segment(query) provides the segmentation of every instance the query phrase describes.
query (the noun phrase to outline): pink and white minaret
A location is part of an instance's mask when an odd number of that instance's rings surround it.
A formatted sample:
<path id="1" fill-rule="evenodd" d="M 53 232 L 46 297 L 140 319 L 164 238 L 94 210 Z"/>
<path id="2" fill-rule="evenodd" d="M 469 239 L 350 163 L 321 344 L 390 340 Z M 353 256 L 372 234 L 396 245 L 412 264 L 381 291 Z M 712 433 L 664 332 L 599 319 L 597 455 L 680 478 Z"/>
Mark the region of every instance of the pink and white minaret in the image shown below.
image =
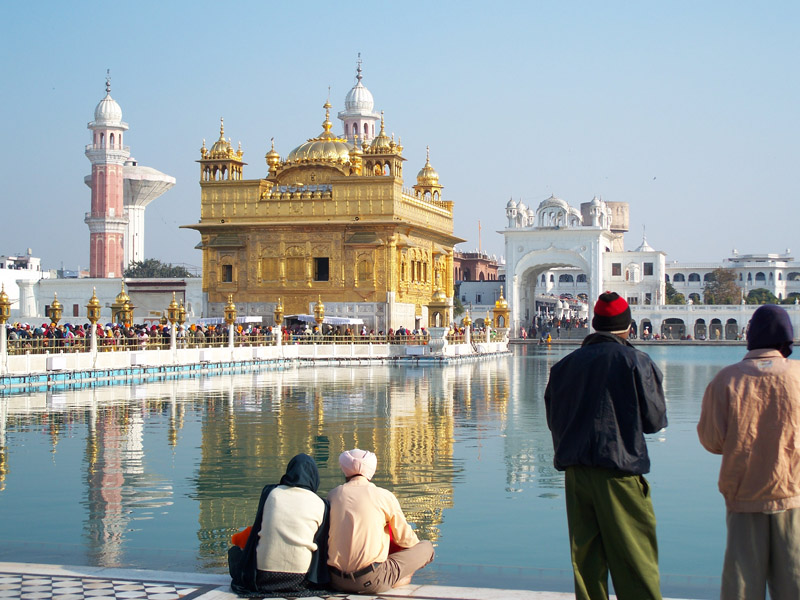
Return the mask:
<path id="1" fill-rule="evenodd" d="M 92 144 L 86 146 L 85 154 L 92 164 L 91 183 L 91 212 L 85 214 L 85 222 L 90 230 L 90 278 L 108 278 L 123 277 L 125 246 L 124 240 L 128 219 L 124 210 L 124 166 L 131 153 L 123 144 L 123 134 L 128 128 L 128 124 L 123 122 L 121 107 L 110 97 L 110 78 L 106 78 L 106 96 L 98 103 L 94 114 L 95 120 L 86 126 L 92 131 Z"/>

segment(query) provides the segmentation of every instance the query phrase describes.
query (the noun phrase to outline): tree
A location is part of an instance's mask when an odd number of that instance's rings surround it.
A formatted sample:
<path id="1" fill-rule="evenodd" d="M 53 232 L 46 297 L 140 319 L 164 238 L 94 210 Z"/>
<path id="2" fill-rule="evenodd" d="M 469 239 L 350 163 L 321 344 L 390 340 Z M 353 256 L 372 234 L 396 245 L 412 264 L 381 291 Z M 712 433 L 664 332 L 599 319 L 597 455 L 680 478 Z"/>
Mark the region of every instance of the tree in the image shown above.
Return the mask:
<path id="1" fill-rule="evenodd" d="M 183 278 L 196 277 L 191 273 L 183 266 L 175 266 L 171 264 L 162 262 L 156 259 L 145 259 L 144 261 L 132 262 L 122 275 L 126 278 Z"/>
<path id="2" fill-rule="evenodd" d="M 453 298 L 453 315 L 455 319 L 461 315 L 464 314 L 465 310 L 461 301 L 457 293 Z"/>
<path id="3" fill-rule="evenodd" d="M 665 293 L 665 303 L 669 305 L 685 305 L 686 301 L 685 296 L 681 293 L 676 291 L 674 287 L 670 282 L 666 282 Z"/>
<path id="4" fill-rule="evenodd" d="M 779 299 L 771 292 L 765 288 L 758 288 L 750 290 L 745 300 L 747 304 L 779 304 Z"/>
<path id="5" fill-rule="evenodd" d="M 742 298 L 742 291 L 736 283 L 736 272 L 732 269 L 720 268 L 716 268 L 710 275 L 709 279 L 706 283 L 704 290 L 704 304 L 728 305 L 740 303 Z"/>
<path id="6" fill-rule="evenodd" d="M 791 293 L 786 296 L 781 303 L 782 304 L 793 304 L 797 301 L 800 301 L 800 293 L 794 292 Z"/>

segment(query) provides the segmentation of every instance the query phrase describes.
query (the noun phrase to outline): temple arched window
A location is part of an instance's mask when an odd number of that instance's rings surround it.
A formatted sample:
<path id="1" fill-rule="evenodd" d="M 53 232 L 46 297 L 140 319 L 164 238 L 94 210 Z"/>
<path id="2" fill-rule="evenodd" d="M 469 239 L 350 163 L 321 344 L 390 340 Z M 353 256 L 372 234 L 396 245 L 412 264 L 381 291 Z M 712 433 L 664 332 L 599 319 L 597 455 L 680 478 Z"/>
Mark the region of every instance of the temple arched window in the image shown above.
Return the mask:
<path id="1" fill-rule="evenodd" d="M 700 280 L 700 275 L 697 273 L 690 273 L 688 278 L 689 282 L 699 282 Z"/>
<path id="2" fill-rule="evenodd" d="M 765 282 L 766 280 L 765 274 L 762 272 L 758 272 L 755 277 L 755 280 L 758 282 Z"/>

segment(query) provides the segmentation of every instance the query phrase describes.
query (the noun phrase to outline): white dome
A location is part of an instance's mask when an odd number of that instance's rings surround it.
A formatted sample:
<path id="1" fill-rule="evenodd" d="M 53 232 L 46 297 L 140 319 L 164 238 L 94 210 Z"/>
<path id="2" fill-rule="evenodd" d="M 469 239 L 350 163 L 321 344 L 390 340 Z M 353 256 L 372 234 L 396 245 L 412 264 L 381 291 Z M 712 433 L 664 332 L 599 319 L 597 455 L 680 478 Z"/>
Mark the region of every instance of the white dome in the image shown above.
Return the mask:
<path id="1" fill-rule="evenodd" d="M 515 201 L 514 201 L 512 197 L 508 202 L 507 204 L 507 208 L 517 208 L 517 205 Z"/>
<path id="2" fill-rule="evenodd" d="M 356 85 L 348 93 L 345 100 L 345 109 L 349 112 L 372 112 L 374 105 L 374 100 L 371 93 L 361 82 L 359 74 L 359 79 Z"/>
<path id="3" fill-rule="evenodd" d="M 540 203 L 539 209 L 550 207 L 555 207 L 560 208 L 566 211 L 569 211 L 570 207 L 564 200 L 554 196 L 555 195 L 551 195 L 550 197 Z"/>
<path id="4" fill-rule="evenodd" d="M 107 93 L 105 97 L 99 102 L 95 110 L 94 116 L 96 125 L 117 126 L 122 125 L 122 110 L 118 103 Z"/>

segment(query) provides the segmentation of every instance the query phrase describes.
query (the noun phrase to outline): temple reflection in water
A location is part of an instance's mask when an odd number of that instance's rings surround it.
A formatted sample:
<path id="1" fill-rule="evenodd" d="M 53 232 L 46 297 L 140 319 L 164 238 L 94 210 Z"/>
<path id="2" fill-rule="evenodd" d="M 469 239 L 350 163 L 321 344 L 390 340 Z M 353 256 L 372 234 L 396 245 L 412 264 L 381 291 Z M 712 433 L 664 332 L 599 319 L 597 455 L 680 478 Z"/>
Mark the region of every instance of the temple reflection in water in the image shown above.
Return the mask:
<path id="1" fill-rule="evenodd" d="M 454 484 L 465 475 L 464 461 L 454 458 L 455 428 L 480 428 L 483 421 L 492 421 L 492 429 L 507 427 L 509 390 L 508 360 L 439 367 L 374 366 L 306 368 L 13 396 L 0 401 L 0 480 L 6 489 L 0 500 L 14 501 L 16 449 L 9 451 L 8 434 L 46 436 L 51 459 L 59 471 L 69 461 L 65 473 L 79 467 L 72 463 L 80 452 L 80 510 L 82 546 L 88 564 L 107 566 L 131 565 L 133 549 L 156 545 L 187 546 L 203 568 L 222 569 L 231 533 L 251 523 L 262 485 L 278 481 L 290 458 L 301 451 L 312 455 L 320 469 L 322 494 L 344 481 L 338 465 L 338 453 L 355 446 L 374 450 L 380 459 L 375 482 L 394 491 L 422 539 L 439 540 L 445 510 L 454 507 Z M 509 469 L 533 469 L 512 456 L 507 459 Z M 39 505 L 48 503 L 34 488 L 28 490 Z M 182 529 L 192 511 L 193 532 Z M 170 541 L 147 539 L 156 532 Z M 520 478 L 509 470 L 509 482 Z M 26 472 L 37 464 L 24 464 Z"/>

